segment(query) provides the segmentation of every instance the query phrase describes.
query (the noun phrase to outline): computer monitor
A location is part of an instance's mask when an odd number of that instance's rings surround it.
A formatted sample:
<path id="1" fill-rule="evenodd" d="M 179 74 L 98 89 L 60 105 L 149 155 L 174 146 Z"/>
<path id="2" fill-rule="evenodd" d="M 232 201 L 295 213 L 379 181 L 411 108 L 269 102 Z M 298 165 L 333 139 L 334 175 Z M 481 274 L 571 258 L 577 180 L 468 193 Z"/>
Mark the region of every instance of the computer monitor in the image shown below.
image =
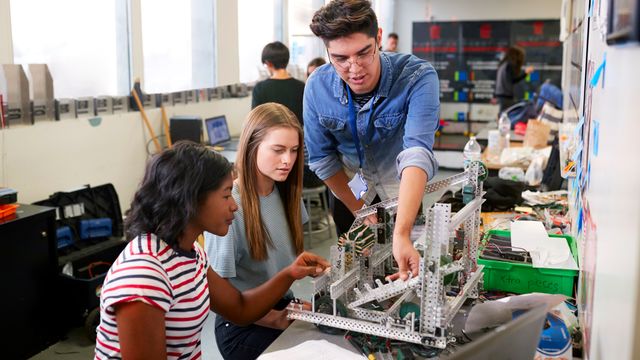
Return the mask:
<path id="1" fill-rule="evenodd" d="M 504 325 L 498 327 L 492 331 L 461 347 L 450 355 L 442 358 L 449 360 L 521 360 L 529 360 L 533 359 L 541 336 L 548 310 L 545 304 L 531 309 Z"/>
<path id="2" fill-rule="evenodd" d="M 227 121 L 225 115 L 205 119 L 205 125 L 207 132 L 209 140 L 209 145 L 212 146 L 219 145 L 227 143 L 231 140 L 231 137 Z"/>
<path id="3" fill-rule="evenodd" d="M 173 116 L 170 120 L 170 132 L 172 143 L 182 140 L 188 140 L 197 143 L 202 143 L 202 120 L 200 117 L 188 116 Z"/>

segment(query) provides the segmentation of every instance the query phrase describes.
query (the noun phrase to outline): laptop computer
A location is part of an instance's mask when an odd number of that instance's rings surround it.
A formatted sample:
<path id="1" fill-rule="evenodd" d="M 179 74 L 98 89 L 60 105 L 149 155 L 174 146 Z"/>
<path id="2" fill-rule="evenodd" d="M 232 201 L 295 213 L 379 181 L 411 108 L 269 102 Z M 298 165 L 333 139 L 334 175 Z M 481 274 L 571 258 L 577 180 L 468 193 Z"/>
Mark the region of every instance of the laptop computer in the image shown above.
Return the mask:
<path id="1" fill-rule="evenodd" d="M 227 121 L 225 115 L 208 118 L 205 121 L 205 125 L 208 136 L 208 145 L 222 147 L 226 150 L 237 150 L 238 146 L 238 138 L 233 138 L 231 137 Z"/>
<path id="2" fill-rule="evenodd" d="M 448 356 L 443 357 L 443 359 L 452 360 L 525 360 L 529 360 L 533 359 L 540 339 L 548 310 L 545 305 L 541 305 L 527 311 L 527 312 L 505 324 L 461 347 Z"/>

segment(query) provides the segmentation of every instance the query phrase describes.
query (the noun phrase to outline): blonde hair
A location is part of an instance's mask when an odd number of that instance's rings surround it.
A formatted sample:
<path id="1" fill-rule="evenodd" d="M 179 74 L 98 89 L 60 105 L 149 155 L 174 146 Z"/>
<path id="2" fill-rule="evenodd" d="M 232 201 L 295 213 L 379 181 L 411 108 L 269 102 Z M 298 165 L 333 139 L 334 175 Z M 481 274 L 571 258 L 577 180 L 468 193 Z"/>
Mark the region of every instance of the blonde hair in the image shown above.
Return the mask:
<path id="1" fill-rule="evenodd" d="M 275 128 L 290 128 L 297 131 L 299 143 L 296 161 L 285 181 L 276 183 L 286 214 L 287 221 L 296 255 L 303 251 L 304 242 L 300 201 L 302 193 L 302 181 L 304 165 L 303 140 L 303 132 L 297 117 L 285 106 L 275 103 L 265 103 L 254 108 L 248 115 L 243 125 L 236 162 L 238 174 L 238 183 L 242 207 L 245 219 L 245 230 L 251 256 L 254 260 L 264 260 L 268 258 L 267 246 L 274 247 L 273 242 L 262 220 L 260 208 L 260 204 L 256 181 L 258 177 L 257 155 L 259 146 L 269 132 Z"/>

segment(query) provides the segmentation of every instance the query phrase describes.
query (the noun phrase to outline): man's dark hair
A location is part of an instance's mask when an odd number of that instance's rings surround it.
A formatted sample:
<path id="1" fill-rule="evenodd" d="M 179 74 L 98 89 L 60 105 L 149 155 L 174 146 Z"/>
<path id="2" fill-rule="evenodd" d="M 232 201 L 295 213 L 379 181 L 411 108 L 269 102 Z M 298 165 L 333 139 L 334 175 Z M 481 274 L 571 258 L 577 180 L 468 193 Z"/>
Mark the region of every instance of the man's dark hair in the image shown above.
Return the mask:
<path id="1" fill-rule="evenodd" d="M 313 59 L 308 63 L 307 68 L 307 76 L 308 78 L 311 74 L 311 71 L 310 73 L 309 68 L 313 66 L 315 68 L 314 69 L 326 64 L 326 60 L 325 59 L 321 57 L 318 57 Z"/>
<path id="2" fill-rule="evenodd" d="M 388 36 L 388 38 L 392 38 L 396 40 L 400 39 L 399 38 L 397 33 L 391 32 L 393 33 L 389 33 Z"/>
<path id="3" fill-rule="evenodd" d="M 362 33 L 371 37 L 376 38 L 378 31 L 378 25 L 377 18 L 368 0 L 335 0 L 324 6 L 314 14 L 310 27 L 313 33 L 325 42 L 357 33 Z"/>
<path id="4" fill-rule="evenodd" d="M 277 41 L 268 44 L 263 48 L 262 55 L 261 59 L 263 64 L 269 62 L 273 65 L 275 69 L 285 69 L 288 64 L 290 55 L 287 47 L 281 42 Z"/>
<path id="5" fill-rule="evenodd" d="M 307 68 L 311 66 L 318 67 L 323 65 L 326 64 L 326 60 L 325 59 L 321 57 L 318 57 L 313 59 L 308 63 Z"/>
<path id="6" fill-rule="evenodd" d="M 166 242 L 169 246 L 177 246 L 177 242 L 184 231 L 189 221 L 197 216 L 198 208 L 202 203 L 209 192 L 216 190 L 220 187 L 225 179 L 232 171 L 233 167 L 223 156 L 206 148 L 205 146 L 188 141 L 178 141 L 173 147 L 156 155 L 148 162 L 143 179 L 135 194 L 125 221 L 126 237 L 130 240 L 142 234 L 153 233 Z"/>

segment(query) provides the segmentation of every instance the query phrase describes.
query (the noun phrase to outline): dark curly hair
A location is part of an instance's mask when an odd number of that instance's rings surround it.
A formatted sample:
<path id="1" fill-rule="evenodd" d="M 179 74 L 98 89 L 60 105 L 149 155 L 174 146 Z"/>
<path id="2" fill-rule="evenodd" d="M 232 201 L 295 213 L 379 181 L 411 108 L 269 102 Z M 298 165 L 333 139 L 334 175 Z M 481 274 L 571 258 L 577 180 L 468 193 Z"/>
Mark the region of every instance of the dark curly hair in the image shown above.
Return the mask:
<path id="1" fill-rule="evenodd" d="M 148 162 L 143 179 L 135 194 L 125 221 L 125 228 L 127 239 L 132 239 L 144 233 L 154 233 L 171 246 L 176 246 L 178 241 L 189 221 L 197 215 L 198 207 L 204 199 L 208 192 L 218 189 L 224 180 L 233 171 L 233 166 L 221 155 L 201 145 L 188 141 L 178 141 L 173 147 L 156 155 Z"/>
<path id="2" fill-rule="evenodd" d="M 314 14 L 310 27 L 312 32 L 326 43 L 337 38 L 348 36 L 355 33 L 363 33 L 371 37 L 376 37 L 378 33 L 378 25 L 377 18 L 369 0 L 334 0 L 320 9 Z"/>

